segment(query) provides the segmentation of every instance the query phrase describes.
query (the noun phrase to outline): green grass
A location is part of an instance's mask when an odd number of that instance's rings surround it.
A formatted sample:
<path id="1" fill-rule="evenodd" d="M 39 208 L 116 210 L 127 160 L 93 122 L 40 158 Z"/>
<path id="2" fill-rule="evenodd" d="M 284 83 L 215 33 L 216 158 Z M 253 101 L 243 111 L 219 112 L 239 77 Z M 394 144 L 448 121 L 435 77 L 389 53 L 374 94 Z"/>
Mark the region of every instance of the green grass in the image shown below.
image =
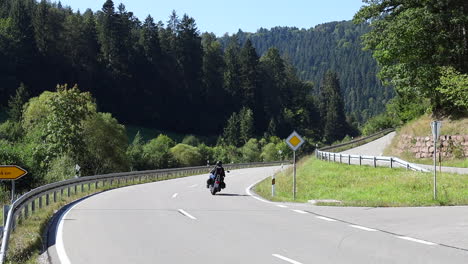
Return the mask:
<path id="1" fill-rule="evenodd" d="M 468 158 L 463 159 L 447 158 L 442 158 L 441 162 L 441 166 L 447 167 L 451 167 L 468 168 Z M 415 158 L 412 154 L 407 152 L 403 152 L 403 153 L 399 155 L 402 159 L 409 162 L 414 163 L 429 165 L 433 165 L 434 163 L 433 158 Z M 437 166 L 439 166 L 439 161 L 437 157 Z"/>
<path id="2" fill-rule="evenodd" d="M 428 136 L 432 136 L 430 124 L 434 120 L 430 115 L 425 115 L 417 119 L 409 122 L 400 129 L 398 134 L 404 134 L 422 137 Z M 468 117 L 464 118 L 454 119 L 454 120 L 447 118 L 442 119 L 442 124 L 440 134 L 443 135 L 468 135 Z"/>
<path id="3" fill-rule="evenodd" d="M 307 157 L 298 164 L 297 171 L 297 197 L 296 202 L 305 202 L 312 200 L 332 199 L 342 201 L 342 206 L 359 206 L 380 207 L 454 205 L 468 205 L 468 175 L 463 175 L 443 173 L 438 175 L 438 200 L 433 200 L 432 174 L 407 171 L 403 169 L 377 168 L 343 164 L 321 161 L 314 158 Z M 255 191 L 261 196 L 274 201 L 293 201 L 292 188 L 292 168 L 276 175 L 276 196 L 271 198 L 271 179 L 266 179 L 255 187 Z"/>

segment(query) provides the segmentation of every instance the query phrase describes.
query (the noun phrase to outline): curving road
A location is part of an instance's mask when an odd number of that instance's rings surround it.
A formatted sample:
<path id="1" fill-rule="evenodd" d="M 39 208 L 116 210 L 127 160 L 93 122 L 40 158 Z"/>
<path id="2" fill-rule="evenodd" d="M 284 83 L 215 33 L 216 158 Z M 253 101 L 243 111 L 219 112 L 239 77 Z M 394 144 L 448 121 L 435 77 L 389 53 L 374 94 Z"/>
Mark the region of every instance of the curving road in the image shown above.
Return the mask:
<path id="1" fill-rule="evenodd" d="M 63 214 L 58 224 L 56 240 L 48 249 L 52 263 L 90 264 L 95 263 L 248 263 L 282 264 L 331 263 L 468 263 L 468 209 L 464 207 L 446 208 L 361 208 L 319 207 L 306 204 L 274 203 L 261 200 L 249 191 L 251 185 L 275 172 L 279 167 L 235 170 L 226 177 L 228 187 L 220 195 L 212 196 L 204 186 L 206 175 L 202 175 L 123 188 L 102 193 L 88 198 L 74 205 Z"/>

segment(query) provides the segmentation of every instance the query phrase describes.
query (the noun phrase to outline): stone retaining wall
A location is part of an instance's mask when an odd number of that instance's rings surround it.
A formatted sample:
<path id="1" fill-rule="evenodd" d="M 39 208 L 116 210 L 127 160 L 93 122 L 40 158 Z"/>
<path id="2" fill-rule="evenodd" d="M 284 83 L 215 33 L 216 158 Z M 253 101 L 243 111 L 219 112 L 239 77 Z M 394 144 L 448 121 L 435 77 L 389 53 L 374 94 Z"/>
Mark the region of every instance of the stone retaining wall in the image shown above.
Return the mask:
<path id="1" fill-rule="evenodd" d="M 397 148 L 400 153 L 406 152 L 411 154 L 418 158 L 429 158 L 433 157 L 434 146 L 432 137 L 416 137 L 409 135 L 402 135 L 397 145 Z M 468 157 L 468 135 L 444 135 L 439 137 L 439 141 L 437 143 L 437 153 L 441 153 L 442 157 L 452 157 L 461 158 Z"/>

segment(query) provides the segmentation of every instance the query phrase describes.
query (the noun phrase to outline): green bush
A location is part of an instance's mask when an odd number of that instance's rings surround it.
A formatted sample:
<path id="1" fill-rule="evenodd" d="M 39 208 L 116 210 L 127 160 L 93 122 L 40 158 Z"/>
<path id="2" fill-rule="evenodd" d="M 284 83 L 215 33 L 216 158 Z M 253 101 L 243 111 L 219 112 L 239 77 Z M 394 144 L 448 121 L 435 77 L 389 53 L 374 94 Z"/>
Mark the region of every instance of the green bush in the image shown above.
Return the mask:
<path id="1" fill-rule="evenodd" d="M 147 169 L 147 165 L 145 159 L 144 160 L 143 145 L 143 139 L 139 131 L 138 131 L 134 139 L 130 145 L 128 146 L 126 154 L 128 158 L 130 163 L 130 167 L 133 172 L 135 170 L 138 171 Z"/>
<path id="2" fill-rule="evenodd" d="M 443 67 L 441 70 L 440 86 L 436 89 L 441 95 L 440 97 L 441 103 L 446 112 L 450 114 L 459 113 L 468 113 L 468 74 L 462 74 L 458 72 L 452 67 Z"/>
<path id="3" fill-rule="evenodd" d="M 116 172 L 129 171 L 129 162 L 126 153 L 128 142 L 125 127 L 118 123 L 119 122 L 108 113 L 97 113 L 94 114 L 83 122 L 83 138 L 86 149 L 84 155 L 79 158 L 80 165 L 83 169 L 83 175 L 94 175 Z"/>
<path id="4" fill-rule="evenodd" d="M 195 147 L 182 143 L 177 145 L 170 149 L 170 153 L 172 154 L 178 165 L 183 167 L 194 166 L 199 166 L 204 164 L 202 156 L 196 147 Z"/>
<path id="5" fill-rule="evenodd" d="M 252 138 L 250 139 L 249 139 L 247 143 L 240 149 L 242 157 L 242 162 L 257 162 L 261 161 L 260 156 L 261 152 L 260 149 L 260 145 L 257 139 Z"/>
<path id="6" fill-rule="evenodd" d="M 0 139 L 4 139 L 13 142 L 19 141 L 22 137 L 24 133 L 23 129 L 22 128 L 21 123 L 12 121 L 11 120 L 7 120 L 7 121 L 1 124 L 0 125 Z"/>
<path id="7" fill-rule="evenodd" d="M 196 136 L 192 135 L 188 135 L 186 136 L 185 136 L 182 142 L 184 144 L 185 144 L 196 147 L 197 146 L 201 143 L 199 139 Z"/>
<path id="8" fill-rule="evenodd" d="M 45 176 L 45 183 L 49 183 L 56 182 L 72 178 L 76 175 L 75 168 L 75 163 L 73 159 L 67 155 L 63 155 L 54 159 L 50 164 L 50 166 L 48 171 Z"/>
<path id="9" fill-rule="evenodd" d="M 157 169 L 174 167 L 176 165 L 176 161 L 170 151 L 171 148 L 175 146 L 175 142 L 172 139 L 165 135 L 160 134 L 158 137 L 152 140 L 143 146 L 143 156 L 147 163 L 149 169 Z"/>
<path id="10" fill-rule="evenodd" d="M 218 161 L 219 160 L 223 162 L 224 163 L 237 163 L 241 162 L 241 154 L 239 150 L 239 149 L 232 145 L 221 145 L 223 146 L 218 146 L 214 147 L 213 152 L 214 150 L 214 161 Z"/>
<path id="11" fill-rule="evenodd" d="M 214 163 L 216 158 L 214 156 L 214 149 L 202 143 L 203 144 L 199 144 L 197 148 L 198 148 L 199 153 L 200 153 L 203 160 L 203 164 L 207 164 L 209 163 L 213 164 Z"/>
<path id="12" fill-rule="evenodd" d="M 263 148 L 262 152 L 260 156 L 263 161 L 267 162 L 272 161 L 276 161 L 280 160 L 278 151 L 276 148 L 276 144 L 271 142 L 266 145 Z"/>

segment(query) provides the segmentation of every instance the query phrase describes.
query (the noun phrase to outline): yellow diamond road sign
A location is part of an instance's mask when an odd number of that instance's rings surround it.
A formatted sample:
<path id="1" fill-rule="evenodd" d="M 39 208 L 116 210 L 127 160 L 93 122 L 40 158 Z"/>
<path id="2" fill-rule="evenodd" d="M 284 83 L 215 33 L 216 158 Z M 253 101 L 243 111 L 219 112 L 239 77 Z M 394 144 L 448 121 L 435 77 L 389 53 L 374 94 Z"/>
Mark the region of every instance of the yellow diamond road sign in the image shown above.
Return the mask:
<path id="1" fill-rule="evenodd" d="M 296 151 L 305 141 L 295 130 L 286 140 L 286 142 L 290 148 L 294 151 Z"/>

